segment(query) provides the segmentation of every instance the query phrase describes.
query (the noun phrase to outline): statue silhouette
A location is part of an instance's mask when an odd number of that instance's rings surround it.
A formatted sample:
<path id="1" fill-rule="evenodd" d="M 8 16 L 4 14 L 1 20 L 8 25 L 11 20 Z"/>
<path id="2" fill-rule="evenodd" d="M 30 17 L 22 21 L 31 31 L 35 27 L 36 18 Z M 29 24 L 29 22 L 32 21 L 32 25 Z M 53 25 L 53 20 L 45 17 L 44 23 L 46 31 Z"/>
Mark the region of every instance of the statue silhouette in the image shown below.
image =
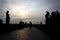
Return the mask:
<path id="1" fill-rule="evenodd" d="M 56 13 L 54 12 L 52 12 L 50 16 L 50 20 L 51 24 L 55 24 L 55 19 Z"/>
<path id="2" fill-rule="evenodd" d="M 56 15 L 55 19 L 56 17 L 55 22 L 58 24 L 60 24 L 60 15 L 59 11 L 56 11 Z"/>
<path id="3" fill-rule="evenodd" d="M 46 18 L 45 22 L 47 25 L 54 24 L 52 25 L 59 24 L 60 24 L 60 15 L 59 11 L 55 11 L 51 13 L 51 16 L 50 14 L 47 10 L 46 13 L 45 18 Z"/>
<path id="4" fill-rule="evenodd" d="M 45 22 L 46 24 L 50 24 L 50 14 L 47 10 L 46 13 L 45 18 L 46 18 Z"/>
<path id="5" fill-rule="evenodd" d="M 3 22 L 1 18 L 0 20 L 0 24 L 3 24 Z"/>
<path id="6" fill-rule="evenodd" d="M 6 14 L 6 24 L 9 24 L 10 20 L 9 11 L 7 11 Z"/>

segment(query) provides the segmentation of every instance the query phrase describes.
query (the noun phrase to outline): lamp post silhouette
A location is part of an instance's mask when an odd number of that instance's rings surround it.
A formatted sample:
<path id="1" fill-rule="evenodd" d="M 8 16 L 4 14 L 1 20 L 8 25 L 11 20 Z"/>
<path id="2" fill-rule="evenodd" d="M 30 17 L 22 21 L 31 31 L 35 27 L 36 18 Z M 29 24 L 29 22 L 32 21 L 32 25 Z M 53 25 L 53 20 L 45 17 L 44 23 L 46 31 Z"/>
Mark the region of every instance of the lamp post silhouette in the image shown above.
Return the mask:
<path id="1" fill-rule="evenodd" d="M 6 14 L 6 24 L 9 24 L 10 20 L 9 11 L 7 11 Z"/>

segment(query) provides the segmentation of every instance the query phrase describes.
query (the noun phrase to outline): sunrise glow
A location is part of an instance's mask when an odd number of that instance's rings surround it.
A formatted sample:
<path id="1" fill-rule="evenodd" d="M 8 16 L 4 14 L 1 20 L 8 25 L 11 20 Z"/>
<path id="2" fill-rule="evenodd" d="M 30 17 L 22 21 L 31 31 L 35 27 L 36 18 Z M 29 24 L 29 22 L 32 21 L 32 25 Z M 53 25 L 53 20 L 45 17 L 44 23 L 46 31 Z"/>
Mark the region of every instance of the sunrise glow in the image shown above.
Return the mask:
<path id="1" fill-rule="evenodd" d="M 24 6 L 15 6 L 13 7 L 14 15 L 21 18 L 26 18 L 27 16 L 27 14 L 28 10 L 26 8 L 28 7 Z"/>

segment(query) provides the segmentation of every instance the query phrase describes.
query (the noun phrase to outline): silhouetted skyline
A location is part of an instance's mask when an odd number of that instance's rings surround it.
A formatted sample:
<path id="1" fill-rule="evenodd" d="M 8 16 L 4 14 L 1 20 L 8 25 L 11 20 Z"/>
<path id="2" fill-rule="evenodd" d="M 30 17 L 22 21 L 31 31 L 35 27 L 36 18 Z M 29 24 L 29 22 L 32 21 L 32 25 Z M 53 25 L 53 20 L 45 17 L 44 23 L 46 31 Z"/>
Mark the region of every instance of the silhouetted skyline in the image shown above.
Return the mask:
<path id="1" fill-rule="evenodd" d="M 50 13 L 49 11 L 46 11 L 45 20 L 45 24 L 49 25 L 54 24 L 52 25 L 59 24 L 60 24 L 60 18 L 59 20 L 60 16 L 60 12 L 58 11 L 54 11 Z M 11 18 L 9 12 L 11 11 L 7 10 L 6 13 L 5 25 L 6 24 L 11 24 L 10 21 Z M 21 20 L 20 19 L 19 25 L 20 23 L 20 26 L 28 25 L 29 23 L 29 26 L 32 26 L 32 24 L 36 24 L 31 21 L 28 23 Z M 0 19 L 0 24 L 4 24 L 2 19 Z M 42 22 L 38 22 L 36 23 L 42 25 Z"/>
<path id="2" fill-rule="evenodd" d="M 6 12 L 6 10 L 9 10 L 10 12 L 9 14 L 10 14 L 10 17 L 11 17 L 11 21 L 10 21 L 11 23 L 18 23 L 19 21 L 22 20 L 26 22 L 32 21 L 33 23 L 36 22 L 37 23 L 37 22 L 41 22 L 42 21 L 44 23 L 45 20 L 45 16 L 44 16 L 46 14 L 46 9 L 47 11 L 52 12 L 52 11 L 60 10 L 60 0 L 0 0 L 0 18 L 3 20 L 3 22 L 5 22 L 5 12 Z M 21 14 L 21 15 L 19 14 L 19 11 L 20 13 L 24 13 L 25 11 L 24 10 L 26 10 L 27 11 L 27 13 L 25 13 L 25 16 L 23 17 L 23 16 L 20 16 L 24 14 Z M 20 12 L 21 10 L 24 9 L 22 12 Z M 23 17 L 22 19 L 21 17 Z M 24 17 L 26 17 L 24 18 Z M 23 11 L 24 11 L 24 12 Z M 18 15 L 17 14 L 18 14 Z M 37 19 L 38 19 L 38 20 Z"/>
<path id="3" fill-rule="evenodd" d="M 60 0 L 0 0 L 0 38 L 1 40 L 6 40 L 4 38 L 6 38 L 8 40 L 8 39 L 10 40 L 11 39 L 11 40 L 20 40 L 22 38 L 22 40 L 25 40 L 24 38 L 26 38 L 26 40 L 31 40 L 32 39 L 33 40 L 34 39 L 34 40 L 42 40 L 43 39 L 43 40 L 46 40 L 44 39 L 45 38 L 48 40 L 47 38 L 49 38 L 49 40 L 51 39 L 51 40 L 57 40 L 60 39 Z M 33 32 L 32 34 L 30 33 L 31 30 Z M 45 35 L 46 37 L 43 36 L 44 34 L 47 34 Z M 34 30 L 34 29 L 38 29 L 38 30 Z M 38 33 L 38 37 L 37 37 L 37 33 Z M 37 31 L 36 34 L 35 31 Z M 10 32 L 11 32 L 11 35 L 10 35 Z M 30 36 L 30 37 L 27 37 L 27 36 Z M 27 28 L 29 29 L 27 30 Z M 24 30 L 23 32 L 22 30 Z M 26 32 L 25 30 L 27 30 Z M 14 33 L 12 33 L 13 31 Z M 34 32 L 35 34 L 33 34 Z M 24 35 L 26 35 L 25 37 Z M 13 37 L 15 37 L 14 39 Z M 38 31 L 41 31 L 41 32 Z M 40 33 L 43 32 L 43 33 Z M 43 35 L 40 35 L 43 34 Z M 44 37 L 44 38 L 41 37 Z M 17 34 L 17 33 L 19 33 Z M 7 34 L 5 35 L 5 34 Z M 23 34 L 25 34 L 23 35 Z M 33 36 L 34 35 L 34 37 Z M 5 37 L 5 36 L 7 36 Z M 24 36 L 24 38 L 23 37 Z M 18 38 L 20 38 L 18 39 Z M 35 39 L 35 38 L 37 38 Z M 45 24 L 44 24 L 45 23 Z M 20 30 L 20 31 L 19 30 Z M 16 32 L 17 31 L 17 32 Z M 19 32 L 18 32 L 19 31 Z M 21 31 L 21 32 L 20 32 Z M 29 32 L 28 32 L 29 31 Z M 16 32 L 16 33 L 15 32 Z M 39 33 L 38 32 L 39 32 Z M 15 33 L 15 34 L 14 33 Z M 28 33 L 29 33 L 29 34 Z M 16 35 L 15 34 L 16 34 Z M 31 35 L 30 34 L 31 34 Z M 33 35 L 32 35 L 33 34 Z M 35 36 L 36 36 L 36 37 Z M 48 36 L 48 37 L 47 36 Z M 30 37 L 31 37 L 31 38 Z M 46 37 L 47 37 L 47 38 Z M 29 39 L 30 38 L 30 39 Z M 41 38 L 42 38 L 42 39 Z"/>
<path id="4" fill-rule="evenodd" d="M 40 25 L 39 22 L 37 24 L 32 24 L 31 20 L 29 23 L 22 21 L 19 22 L 19 24 L 10 24 L 10 20 L 11 18 L 9 13 L 10 11 L 8 10 L 6 11 L 5 15 L 6 14 L 6 19 L 5 19 L 6 21 L 5 21 L 7 23 L 3 24 L 3 20 L 2 19 L 0 19 L 0 35 L 6 34 L 5 33 L 8 33 L 12 31 L 13 32 L 15 30 L 16 31 L 17 30 L 23 29 L 29 27 L 29 29 L 32 29 L 33 27 L 37 28 L 39 30 L 43 31 L 43 33 L 50 37 L 49 38 L 57 40 L 57 39 L 60 39 L 60 37 L 58 38 L 57 36 L 60 36 L 60 31 L 59 30 L 60 30 L 60 12 L 59 11 L 54 11 L 50 13 L 49 11 L 46 11 L 46 15 L 45 15 L 45 22 L 46 24 L 42 24 L 42 22 L 40 22 Z M 58 35 L 56 36 L 56 35 Z M 36 30 L 35 30 L 36 31 Z M 23 31 L 24 32 L 24 31 Z M 41 38 L 40 39 L 41 39 Z"/>

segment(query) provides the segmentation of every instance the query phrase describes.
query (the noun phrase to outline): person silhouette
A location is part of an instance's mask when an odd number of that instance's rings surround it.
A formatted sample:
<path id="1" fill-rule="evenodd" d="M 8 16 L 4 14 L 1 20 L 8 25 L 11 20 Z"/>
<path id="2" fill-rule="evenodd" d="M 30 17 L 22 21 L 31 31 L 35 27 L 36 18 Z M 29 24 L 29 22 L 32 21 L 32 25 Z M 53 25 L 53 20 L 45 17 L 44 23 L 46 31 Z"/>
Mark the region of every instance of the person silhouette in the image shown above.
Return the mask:
<path id="1" fill-rule="evenodd" d="M 32 27 L 32 22 L 30 20 L 29 26 L 30 24 L 30 30 Z"/>
<path id="2" fill-rule="evenodd" d="M 6 14 L 6 24 L 9 24 L 10 20 L 9 11 L 7 11 Z"/>

